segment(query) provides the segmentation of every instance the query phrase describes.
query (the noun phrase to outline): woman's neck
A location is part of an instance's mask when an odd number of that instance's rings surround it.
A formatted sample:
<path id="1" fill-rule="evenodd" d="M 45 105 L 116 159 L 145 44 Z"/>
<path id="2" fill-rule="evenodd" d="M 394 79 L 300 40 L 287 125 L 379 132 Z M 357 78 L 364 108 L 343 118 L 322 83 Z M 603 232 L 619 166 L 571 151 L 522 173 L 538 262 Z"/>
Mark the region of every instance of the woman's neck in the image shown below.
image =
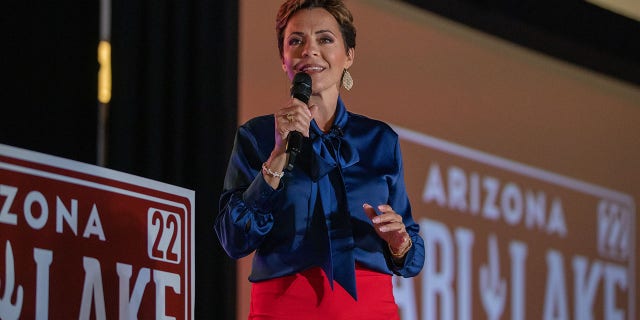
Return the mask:
<path id="1" fill-rule="evenodd" d="M 333 124 L 335 117 L 336 113 L 338 96 L 338 91 L 334 94 L 324 94 L 312 95 L 308 104 L 318 106 L 314 115 L 314 119 L 319 128 L 324 132 L 328 132 L 331 128 Z"/>

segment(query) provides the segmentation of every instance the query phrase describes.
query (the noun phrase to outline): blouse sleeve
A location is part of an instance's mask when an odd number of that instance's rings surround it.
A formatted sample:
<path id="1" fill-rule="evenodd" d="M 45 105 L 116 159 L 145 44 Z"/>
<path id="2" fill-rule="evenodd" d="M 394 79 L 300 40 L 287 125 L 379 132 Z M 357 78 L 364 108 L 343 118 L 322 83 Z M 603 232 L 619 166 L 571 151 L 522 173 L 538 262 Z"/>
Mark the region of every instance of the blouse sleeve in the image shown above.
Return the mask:
<path id="1" fill-rule="evenodd" d="M 424 242 L 419 232 L 419 225 L 414 221 L 405 185 L 404 176 L 403 164 L 399 141 L 396 139 L 395 150 L 395 157 L 397 165 L 397 171 L 395 177 L 390 184 L 390 204 L 395 211 L 402 216 L 406 229 L 412 241 L 412 246 L 406 255 L 402 265 L 395 264 L 393 260 L 389 263 L 393 272 L 398 275 L 405 277 L 412 277 L 417 275 L 423 267 L 425 258 L 425 253 Z"/>
<path id="2" fill-rule="evenodd" d="M 274 190 L 264 179 L 261 172 L 262 163 L 267 156 L 262 153 L 253 134 L 246 128 L 241 126 L 236 134 L 234 145 L 227 169 L 224 185 L 224 189 L 219 202 L 219 213 L 216 219 L 214 227 L 221 244 L 229 256 L 236 259 L 246 256 L 255 250 L 261 243 L 273 226 L 274 221 L 272 210 L 274 202 L 280 190 Z"/>

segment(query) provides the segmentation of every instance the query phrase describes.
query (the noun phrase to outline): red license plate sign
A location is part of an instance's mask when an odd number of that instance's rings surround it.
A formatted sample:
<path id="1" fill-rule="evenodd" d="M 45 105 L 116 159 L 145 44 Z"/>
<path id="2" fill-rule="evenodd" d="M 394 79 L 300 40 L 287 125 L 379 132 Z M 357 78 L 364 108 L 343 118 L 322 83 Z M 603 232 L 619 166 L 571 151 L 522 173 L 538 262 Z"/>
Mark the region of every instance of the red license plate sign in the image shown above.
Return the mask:
<path id="1" fill-rule="evenodd" d="M 194 305 L 194 191 L 100 167 L 7 146 L 0 145 L 0 319 L 110 319 L 121 318 L 193 319 Z"/>

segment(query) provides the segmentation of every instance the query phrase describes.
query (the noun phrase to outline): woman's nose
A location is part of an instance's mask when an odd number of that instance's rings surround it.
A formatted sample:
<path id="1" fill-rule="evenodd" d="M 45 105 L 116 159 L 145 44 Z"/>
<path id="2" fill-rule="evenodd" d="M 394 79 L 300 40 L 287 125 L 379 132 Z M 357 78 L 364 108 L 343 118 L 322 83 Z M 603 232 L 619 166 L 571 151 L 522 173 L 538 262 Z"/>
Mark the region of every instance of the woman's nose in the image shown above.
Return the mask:
<path id="1" fill-rule="evenodd" d="M 307 41 L 304 46 L 303 49 L 302 55 L 305 56 L 310 56 L 317 55 L 318 51 L 317 44 L 314 43 L 316 42 L 311 41 Z"/>

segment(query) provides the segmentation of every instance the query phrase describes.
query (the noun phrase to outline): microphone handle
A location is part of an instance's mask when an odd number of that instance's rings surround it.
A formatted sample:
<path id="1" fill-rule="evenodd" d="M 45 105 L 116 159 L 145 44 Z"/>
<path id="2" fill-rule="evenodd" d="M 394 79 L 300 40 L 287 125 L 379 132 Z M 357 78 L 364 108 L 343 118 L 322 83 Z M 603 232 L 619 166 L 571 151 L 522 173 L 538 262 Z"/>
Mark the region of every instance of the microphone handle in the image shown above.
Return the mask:
<path id="1" fill-rule="evenodd" d="M 289 133 L 287 145 L 287 149 L 286 151 L 289 155 L 289 157 L 286 169 L 287 171 L 291 171 L 293 169 L 296 158 L 300 152 L 302 144 L 303 136 L 299 131 L 293 131 Z"/>
<path id="2" fill-rule="evenodd" d="M 298 73 L 294 76 L 291 91 L 292 97 L 297 99 L 306 104 L 308 104 L 311 93 L 311 77 L 305 73 Z M 303 139 L 303 134 L 297 131 L 293 131 L 289 133 L 286 151 L 289 155 L 289 158 L 286 168 L 287 172 L 292 170 L 297 157 L 301 151 Z"/>

